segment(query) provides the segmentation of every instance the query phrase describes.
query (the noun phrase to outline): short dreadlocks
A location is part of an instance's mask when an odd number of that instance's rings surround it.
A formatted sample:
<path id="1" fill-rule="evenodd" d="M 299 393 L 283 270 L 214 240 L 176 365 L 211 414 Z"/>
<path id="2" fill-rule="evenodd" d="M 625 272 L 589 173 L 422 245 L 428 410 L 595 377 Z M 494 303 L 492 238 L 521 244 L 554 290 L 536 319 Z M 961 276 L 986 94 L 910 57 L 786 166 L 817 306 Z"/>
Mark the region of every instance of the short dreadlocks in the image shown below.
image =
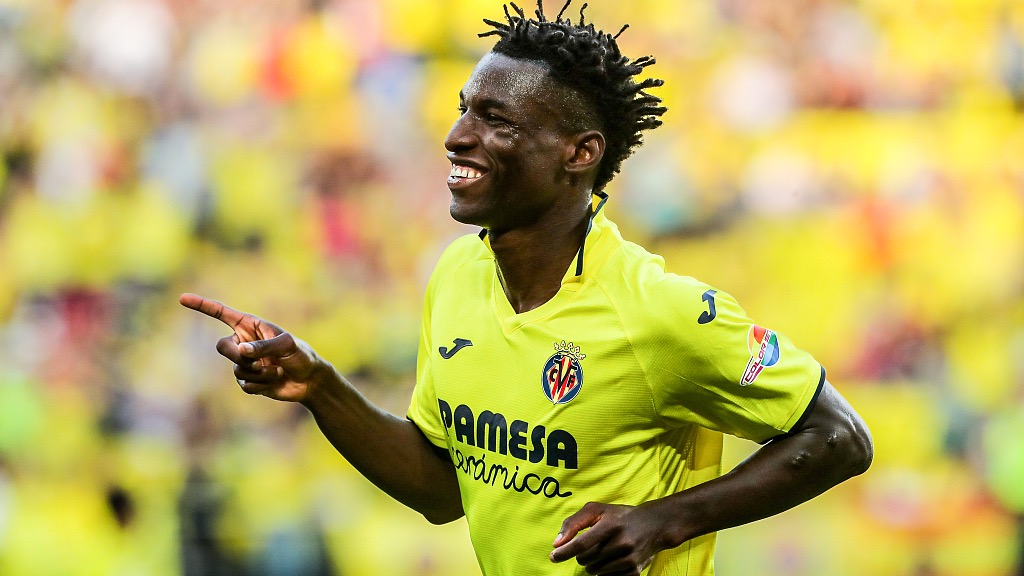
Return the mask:
<path id="1" fill-rule="evenodd" d="M 594 24 L 585 22 L 584 11 L 589 4 L 582 5 L 578 23 L 562 16 L 573 1 L 568 0 L 553 21 L 547 20 L 543 12 L 543 0 L 537 0 L 536 19 L 528 18 L 522 8 L 511 2 L 504 6 L 506 22 L 484 19 L 494 30 L 479 34 L 480 38 L 495 35 L 501 37 L 491 51 L 515 58 L 543 62 L 550 66 L 551 78 L 579 94 L 589 103 L 596 114 L 606 141 L 606 151 L 595 181 L 595 190 L 600 191 L 619 172 L 622 162 L 642 144 L 642 132 L 656 128 L 663 123 L 659 118 L 666 110 L 658 97 L 648 94 L 645 90 L 663 85 L 663 80 L 650 78 L 637 82 L 633 79 L 656 60 L 651 55 L 631 60 L 621 54 L 616 41 L 620 34 L 628 28 L 628 23 L 614 35 L 595 29 Z"/>

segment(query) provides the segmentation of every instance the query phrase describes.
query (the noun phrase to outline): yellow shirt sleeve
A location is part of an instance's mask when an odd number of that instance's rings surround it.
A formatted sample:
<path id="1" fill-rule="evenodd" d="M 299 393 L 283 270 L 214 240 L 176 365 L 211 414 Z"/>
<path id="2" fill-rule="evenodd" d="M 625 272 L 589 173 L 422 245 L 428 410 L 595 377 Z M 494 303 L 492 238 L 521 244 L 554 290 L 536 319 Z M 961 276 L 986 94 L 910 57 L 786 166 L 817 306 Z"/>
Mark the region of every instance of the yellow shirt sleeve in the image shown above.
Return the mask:
<path id="1" fill-rule="evenodd" d="M 730 295 L 685 277 L 667 275 L 651 289 L 651 297 L 659 303 L 644 334 L 653 345 L 636 347 L 647 372 L 657 411 L 670 428 L 692 423 L 760 443 L 790 432 L 807 412 L 824 382 L 824 370 L 810 354 L 801 350 L 782 334 L 754 323 Z"/>

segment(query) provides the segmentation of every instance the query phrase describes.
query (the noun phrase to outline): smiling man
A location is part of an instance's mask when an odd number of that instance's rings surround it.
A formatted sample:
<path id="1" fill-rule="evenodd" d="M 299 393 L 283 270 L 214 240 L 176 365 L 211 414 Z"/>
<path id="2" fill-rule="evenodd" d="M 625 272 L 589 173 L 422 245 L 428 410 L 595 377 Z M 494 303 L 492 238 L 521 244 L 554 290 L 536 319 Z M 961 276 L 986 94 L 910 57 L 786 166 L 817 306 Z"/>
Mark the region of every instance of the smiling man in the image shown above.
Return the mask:
<path id="1" fill-rule="evenodd" d="M 235 364 L 234 373 L 245 392 L 305 404 L 332 445 L 371 481 L 436 524 L 465 516 L 485 576 L 533 574 L 712 575 L 715 532 L 784 511 L 867 469 L 873 448 L 863 421 L 826 379 L 822 366 L 778 332 L 755 324 L 728 294 L 692 279 L 665 272 L 663 260 L 624 240 L 602 211 L 608 184 L 641 140 L 641 132 L 660 126 L 660 100 L 647 92 L 661 82 L 635 79 L 654 59 L 630 60 L 620 54 L 614 37 L 580 21 L 545 19 L 541 4 L 534 19 L 513 5 L 504 22 L 486 21 L 500 40 L 478 64 L 460 93 L 460 115 L 445 141 L 450 162 L 451 216 L 484 231 L 453 242 L 436 265 L 425 298 L 415 391 L 406 419 L 377 409 L 306 344 L 271 323 L 195 295 L 182 295 L 181 304 L 224 321 L 234 332 L 218 342 L 217 350 Z M 753 456 L 723 476 L 721 468 L 722 434 L 731 434 L 765 444 Z"/>

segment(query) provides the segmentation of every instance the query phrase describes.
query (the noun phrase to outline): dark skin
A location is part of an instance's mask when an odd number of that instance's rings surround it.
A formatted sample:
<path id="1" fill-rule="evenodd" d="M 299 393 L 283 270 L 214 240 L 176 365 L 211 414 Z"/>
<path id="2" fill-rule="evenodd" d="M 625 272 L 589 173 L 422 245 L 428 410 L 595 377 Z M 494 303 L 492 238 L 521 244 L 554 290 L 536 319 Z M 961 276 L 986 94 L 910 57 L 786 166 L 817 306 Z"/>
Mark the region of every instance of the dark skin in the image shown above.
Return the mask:
<path id="1" fill-rule="evenodd" d="M 482 59 L 461 93 L 460 116 L 444 142 L 454 167 L 448 184 L 452 192 L 451 213 L 457 221 L 486 227 L 505 293 L 516 312 L 532 310 L 555 296 L 585 234 L 595 176 L 606 146 L 601 131 L 566 126 L 566 109 L 579 101 L 551 79 L 544 64 L 490 54 Z M 872 443 L 867 427 L 842 396 L 827 382 L 803 423 L 789 434 L 770 442 L 726 475 L 671 496 L 634 506 L 591 502 L 564 521 L 549 558 L 555 563 L 575 559 L 590 574 L 639 575 L 658 552 L 678 546 L 691 538 L 774 515 L 815 497 L 835 485 L 866 470 L 872 458 Z M 464 515 L 454 467 L 448 455 L 430 444 L 413 422 L 386 413 L 367 401 L 347 380 L 303 342 L 271 323 L 193 294 L 183 294 L 181 304 L 225 322 L 234 332 L 217 342 L 217 351 L 235 364 L 234 373 L 245 392 L 303 404 L 310 410 L 325 436 L 345 458 L 380 488 L 435 523 L 449 522 Z"/>
<path id="2" fill-rule="evenodd" d="M 437 451 L 411 421 L 391 415 L 372 404 L 329 363 L 324 360 L 306 343 L 272 323 L 194 294 L 182 294 L 179 301 L 182 305 L 222 321 L 234 332 L 217 341 L 216 350 L 234 364 L 234 376 L 244 392 L 281 401 L 302 403 L 311 413 L 324 435 L 349 462 L 373 483 L 397 500 L 418 511 L 434 524 L 450 522 L 463 516 L 455 470 L 447 453 Z"/>
<path id="3" fill-rule="evenodd" d="M 452 165 L 472 167 L 483 175 L 474 179 L 448 179 L 452 193 L 451 214 L 458 221 L 486 228 L 506 295 L 519 314 L 542 305 L 557 293 L 566 270 L 575 256 L 586 231 L 594 179 L 605 149 L 604 136 L 597 130 L 574 131 L 563 125 L 570 103 L 576 101 L 567 90 L 549 80 L 546 65 L 490 54 L 484 57 L 460 94 L 460 116 L 444 141 Z"/>
<path id="4" fill-rule="evenodd" d="M 574 558 L 592 574 L 639 574 L 652 560 L 655 553 L 678 546 L 694 537 L 762 519 L 780 513 L 819 495 L 837 484 L 866 471 L 872 458 L 872 444 L 866 425 L 842 396 L 827 382 L 802 427 L 767 444 L 727 474 L 673 495 L 636 506 L 589 503 L 578 512 L 564 521 L 550 557 L 555 563 Z"/>

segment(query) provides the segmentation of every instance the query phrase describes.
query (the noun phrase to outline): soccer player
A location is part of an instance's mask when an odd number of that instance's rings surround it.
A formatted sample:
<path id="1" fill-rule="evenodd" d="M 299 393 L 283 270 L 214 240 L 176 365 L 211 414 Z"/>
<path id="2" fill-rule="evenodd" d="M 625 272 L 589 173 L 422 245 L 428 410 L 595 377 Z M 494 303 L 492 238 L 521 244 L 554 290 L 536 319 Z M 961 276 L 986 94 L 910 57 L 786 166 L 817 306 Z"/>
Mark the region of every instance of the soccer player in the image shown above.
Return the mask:
<path id="1" fill-rule="evenodd" d="M 499 40 L 479 62 L 460 93 L 460 114 L 445 141 L 450 163 L 451 214 L 457 221 L 482 227 L 483 233 L 457 239 L 442 255 L 429 282 L 424 305 L 415 392 L 405 419 L 377 409 L 307 344 L 273 324 L 196 295 L 182 294 L 181 304 L 224 321 L 234 332 L 217 343 L 217 350 L 235 364 L 234 375 L 245 392 L 304 404 L 337 450 L 373 483 L 436 524 L 464 516 L 484 575 L 587 574 L 711 575 L 716 531 L 770 516 L 803 502 L 869 468 L 873 446 L 864 422 L 825 378 L 825 369 L 781 334 L 752 322 L 730 296 L 696 280 L 665 272 L 663 260 L 624 240 L 603 211 L 606 186 L 641 140 L 641 132 L 661 125 L 660 100 L 648 92 L 662 82 L 635 79 L 654 59 L 622 57 L 614 37 L 581 20 L 546 19 L 539 1 L 535 19 L 513 5 L 503 22 L 486 20 Z M 764 444 L 748 459 L 723 476 L 721 469 L 723 432 Z"/>

